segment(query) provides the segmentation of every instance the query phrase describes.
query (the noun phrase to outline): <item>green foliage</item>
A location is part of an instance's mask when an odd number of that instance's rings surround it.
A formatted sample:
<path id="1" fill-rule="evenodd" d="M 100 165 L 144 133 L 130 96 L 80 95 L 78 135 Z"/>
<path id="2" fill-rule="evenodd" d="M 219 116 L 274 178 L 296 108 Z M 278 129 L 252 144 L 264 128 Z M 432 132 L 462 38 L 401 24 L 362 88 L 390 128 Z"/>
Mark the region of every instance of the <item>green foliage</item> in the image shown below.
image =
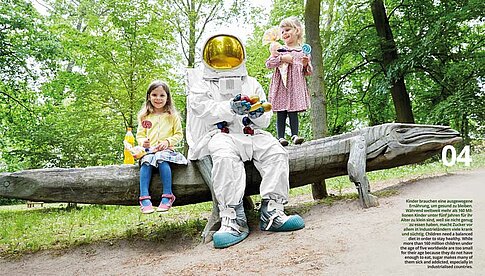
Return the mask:
<path id="1" fill-rule="evenodd" d="M 29 81 L 35 81 L 42 76 L 46 77 L 49 72 L 41 70 L 49 69 L 49 65 L 56 65 L 51 63 L 58 51 L 56 42 L 51 37 L 41 17 L 30 2 L 19 0 L 3 0 L 0 9 L 0 66 L 2 69 L 0 73 L 0 84 L 6 84 L 13 85 L 18 82 L 21 83 Z M 9 96 L 16 98 L 14 94 Z"/>
<path id="2" fill-rule="evenodd" d="M 0 149 L 0 171 L 21 169 L 31 166 L 33 162 L 30 150 L 37 150 L 43 141 L 36 141 L 37 129 L 43 122 L 44 118 L 42 113 L 44 100 L 48 97 L 39 90 L 41 84 L 45 82 L 55 74 L 57 69 L 56 58 L 59 53 L 58 48 L 59 44 L 51 35 L 45 23 L 30 2 L 16 1 L 3 1 L 0 10 L 0 68 L 0 116 Z"/>
<path id="3" fill-rule="evenodd" d="M 2 117 L 2 124 L 8 125 L 3 141 L 0 169 L 12 171 L 30 168 L 94 166 L 119 163 L 122 156 L 122 140 L 127 126 L 136 126 L 136 114 L 145 98 L 146 88 L 153 79 L 161 79 L 167 81 L 172 89 L 175 101 L 179 109 L 183 110 L 185 101 L 181 89 L 182 85 L 171 71 L 174 65 L 179 59 L 170 29 L 164 23 L 168 17 L 167 13 L 160 12 L 157 4 L 144 1 L 103 1 L 95 3 L 91 1 L 71 2 L 53 1 L 50 16 L 42 18 L 31 7 L 33 22 L 44 22 L 45 32 L 64 50 L 57 52 L 56 61 L 63 65 L 54 67 L 58 71 L 53 74 L 41 85 L 37 84 L 34 91 L 25 80 L 15 85 L 0 83 L 1 90 L 17 97 L 6 97 L 6 104 L 15 108 L 2 108 L 7 114 Z M 20 45 L 14 46 L 11 52 L 27 53 L 25 59 L 32 59 L 39 50 L 32 52 L 25 51 Z M 36 79 L 45 76 L 45 71 L 31 73 Z M 42 57 L 47 57 L 48 50 L 39 49 L 43 53 Z M 33 42 L 27 40 L 28 45 L 33 47 L 38 46 Z M 8 70 L 8 74 L 14 74 L 16 70 Z M 41 33 L 32 32 L 41 38 Z M 19 94 L 18 90 L 27 92 Z"/>
<path id="4" fill-rule="evenodd" d="M 337 134 L 350 131 L 357 127 L 380 124 L 391 120 L 394 116 L 392 103 L 386 78 L 382 73 L 378 60 L 380 55 L 378 38 L 374 28 L 372 16 L 368 3 L 358 3 L 350 1 L 337 2 L 332 27 L 323 35 L 328 37 L 327 46 L 323 49 L 324 63 L 324 78 L 328 86 L 327 98 L 328 124 L 329 134 Z"/>
<path id="5" fill-rule="evenodd" d="M 85 77 L 85 85 L 74 93 L 75 100 L 106 110 L 112 116 L 120 116 L 126 127 L 133 127 L 136 123 L 136 114 L 144 99 L 146 88 L 151 81 L 158 78 L 166 80 L 172 79 L 169 69 L 176 60 L 174 40 L 171 34 L 171 30 L 163 22 L 168 19 L 168 15 L 157 11 L 157 4 L 144 1 L 104 1 L 96 5 L 88 6 L 89 0 L 73 8 L 75 12 L 75 17 L 64 19 L 63 13 L 51 15 L 54 24 L 62 23 L 63 28 L 57 30 L 64 45 L 68 48 L 73 49 L 74 56 L 69 61 L 83 70 L 79 73 Z"/>
<path id="6" fill-rule="evenodd" d="M 398 48 L 399 58 L 385 73 L 381 67 L 380 50 L 368 2 L 343 1 L 339 2 L 333 26 L 330 32 L 330 43 L 325 50 L 324 57 L 326 71 L 325 79 L 328 83 L 327 106 L 329 121 L 329 129 L 331 133 L 340 133 L 362 125 L 373 125 L 393 121 L 395 117 L 393 103 L 389 93 L 388 80 L 402 74 L 405 75 L 407 89 L 410 94 L 417 123 L 450 125 L 461 132 L 467 138 L 471 135 L 478 137 L 483 134 L 484 109 L 483 72 L 485 67 L 483 55 L 483 12 L 484 5 L 482 1 L 386 1 L 386 7 L 394 37 Z"/>
<path id="7" fill-rule="evenodd" d="M 15 199 L 6 198 L 0 197 L 0 206 L 9 205 L 13 205 L 25 203 L 25 200 Z"/>
<path id="8" fill-rule="evenodd" d="M 78 167 L 121 163 L 123 137 L 127 126 L 136 127 L 136 115 L 144 99 L 147 86 L 153 79 L 162 79 L 170 84 L 178 110 L 184 115 L 185 103 L 183 71 L 185 67 L 178 26 L 187 31 L 187 15 L 173 5 L 182 1 L 137 1 L 89 0 L 73 1 L 51 0 L 46 2 L 49 7 L 48 15 L 40 15 L 28 0 L 4 0 L 0 8 L 0 142 L 0 172 L 47 167 Z M 334 2 L 333 14 L 328 11 L 332 1 L 322 1 L 321 24 L 327 111 L 329 135 L 344 133 L 363 126 L 392 122 L 396 116 L 390 94 L 389 79 L 403 74 L 411 97 L 416 123 L 449 125 L 461 132 L 467 144 L 474 138 L 482 138 L 485 134 L 484 46 L 483 1 L 476 0 L 462 1 L 384 1 L 400 58 L 385 71 L 381 68 L 380 47 L 368 1 L 360 2 L 345 0 Z M 211 19 L 215 25 L 238 18 L 253 25 L 254 30 L 247 42 L 247 67 L 250 75 L 256 77 L 267 92 L 272 72 L 264 66 L 269 53 L 268 47 L 262 45 L 262 35 L 267 28 L 277 25 L 283 19 L 292 15 L 304 19 L 304 1 L 298 0 L 287 1 L 275 0 L 268 16 L 260 16 L 266 12 L 239 1 L 224 2 L 224 7 L 210 18 L 211 7 L 220 7 L 222 2 L 218 0 L 190 2 L 203 5 L 202 12 L 198 14 L 197 30 L 201 30 L 204 16 Z M 308 140 L 311 136 L 311 111 L 299 114 L 301 134 Z M 275 134 L 275 125 L 273 121 L 269 130 Z M 197 53 L 196 41 L 189 41 L 194 48 Z"/>
<path id="9" fill-rule="evenodd" d="M 274 0 L 273 3 L 273 7 L 270 16 L 269 24 L 272 26 L 278 26 L 281 21 L 286 18 L 291 16 L 295 16 L 299 18 L 301 22 L 303 22 L 304 8 L 304 0 Z"/>
<path id="10" fill-rule="evenodd" d="M 409 5 L 404 5 L 398 9 L 393 21 L 397 35 L 401 37 L 402 61 L 399 66 L 408 73 L 407 80 L 413 100 L 416 116 L 421 123 L 450 125 L 461 132 L 466 140 L 472 135 L 485 134 L 476 127 L 482 125 L 485 118 L 485 95 L 481 86 L 485 69 L 483 12 L 485 5 L 482 1 L 444 1 L 439 3 L 426 1 L 409 1 Z"/>

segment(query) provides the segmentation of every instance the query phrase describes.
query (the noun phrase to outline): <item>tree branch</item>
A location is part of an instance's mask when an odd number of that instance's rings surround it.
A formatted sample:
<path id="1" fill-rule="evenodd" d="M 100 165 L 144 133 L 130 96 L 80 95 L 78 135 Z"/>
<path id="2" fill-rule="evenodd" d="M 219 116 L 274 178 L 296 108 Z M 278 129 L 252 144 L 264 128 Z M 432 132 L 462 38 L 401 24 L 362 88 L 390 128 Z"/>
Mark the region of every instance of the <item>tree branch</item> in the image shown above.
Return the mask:
<path id="1" fill-rule="evenodd" d="M 405 6 L 404 4 L 404 0 L 402 0 L 401 3 L 394 8 L 392 10 L 389 14 L 387 18 L 389 19 L 387 20 L 389 20 L 395 11 L 399 8 Z"/>
<path id="2" fill-rule="evenodd" d="M 372 62 L 379 61 L 375 59 L 371 59 L 373 60 L 367 60 L 364 62 L 358 65 L 350 70 L 346 73 L 342 75 L 339 79 L 331 84 L 332 87 L 335 83 L 338 83 L 342 81 L 348 77 L 350 75 L 361 68 L 371 63 Z"/>
<path id="3" fill-rule="evenodd" d="M 202 26 L 198 36 L 197 37 L 195 41 L 195 43 L 197 43 L 201 37 L 205 29 L 206 25 L 214 19 L 216 8 L 218 8 L 221 2 L 217 3 L 219 4 L 214 5 L 209 14 L 206 18 Z"/>
<path id="4" fill-rule="evenodd" d="M 368 28 L 374 27 L 374 25 L 372 24 L 370 25 L 365 26 L 358 31 L 357 32 L 356 34 L 351 37 L 348 41 L 342 48 L 348 48 L 350 44 L 356 40 L 360 33 Z M 339 56 L 334 66 L 334 70 L 336 70 L 336 66 L 340 63 L 341 57 L 342 59 L 343 55 L 339 55 Z"/>
<path id="5" fill-rule="evenodd" d="M 432 79 L 439 85 L 443 88 L 449 90 L 450 90 L 448 86 L 440 80 L 440 78 L 434 74 L 439 74 L 431 69 L 427 68 L 422 65 L 416 65 L 418 66 L 414 66 L 414 68 L 422 70 L 424 72 L 428 73 L 431 79 Z"/>
<path id="6" fill-rule="evenodd" d="M 0 93 L 6 96 L 12 100 L 25 109 L 30 113 L 33 115 L 34 115 L 33 111 L 26 106 L 19 100 L 18 100 L 9 94 L 5 92 L 0 90 Z"/>

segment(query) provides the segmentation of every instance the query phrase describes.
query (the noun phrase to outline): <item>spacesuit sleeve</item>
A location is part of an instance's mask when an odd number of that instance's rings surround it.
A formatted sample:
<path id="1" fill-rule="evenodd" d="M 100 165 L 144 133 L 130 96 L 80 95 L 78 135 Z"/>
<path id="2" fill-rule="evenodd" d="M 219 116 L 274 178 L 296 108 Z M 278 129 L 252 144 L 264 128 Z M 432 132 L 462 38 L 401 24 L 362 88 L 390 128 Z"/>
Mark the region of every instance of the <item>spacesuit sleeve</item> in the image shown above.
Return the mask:
<path id="1" fill-rule="evenodd" d="M 258 118 L 254 119 L 251 119 L 254 125 L 261 129 L 264 129 L 268 127 L 273 113 L 272 111 L 268 111 L 270 112 L 265 112 L 263 115 Z M 267 101 L 266 96 L 262 87 L 259 82 L 255 79 L 253 78 L 248 79 L 252 81 L 252 85 L 254 94 L 258 95 L 261 101 L 262 100 Z"/>
<path id="2" fill-rule="evenodd" d="M 188 108 L 190 108 L 193 115 L 204 121 L 207 125 L 213 125 L 217 123 L 222 121 L 231 122 L 235 119 L 236 114 L 232 110 L 230 106 L 230 100 L 218 101 L 214 100 L 214 96 L 213 93 L 218 93 L 210 91 L 210 87 L 206 81 L 201 81 L 193 86 L 188 97 L 190 98 Z"/>

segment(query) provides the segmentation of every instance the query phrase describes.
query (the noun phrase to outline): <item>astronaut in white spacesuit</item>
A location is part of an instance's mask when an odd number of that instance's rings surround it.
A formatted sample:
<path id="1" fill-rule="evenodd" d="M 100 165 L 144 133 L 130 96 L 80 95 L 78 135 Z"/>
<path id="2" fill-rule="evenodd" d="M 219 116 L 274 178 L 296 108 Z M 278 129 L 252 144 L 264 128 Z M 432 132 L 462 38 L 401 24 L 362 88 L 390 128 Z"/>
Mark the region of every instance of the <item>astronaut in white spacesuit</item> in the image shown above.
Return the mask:
<path id="1" fill-rule="evenodd" d="M 243 240 L 250 234 L 242 202 L 246 184 L 244 162 L 252 160 L 254 165 L 261 175 L 260 193 L 262 199 L 260 228 L 264 231 L 292 231 L 304 228 L 304 220 L 298 215 L 287 216 L 283 211 L 283 204 L 287 204 L 289 187 L 289 172 L 288 153 L 272 135 L 262 129 L 268 127 L 273 112 L 264 112 L 262 108 L 250 112 L 240 99 L 240 94 L 251 96 L 256 95 L 265 102 L 266 97 L 262 88 L 255 78 L 249 77 L 245 65 L 245 50 L 242 43 L 235 35 L 219 34 L 210 37 L 204 44 L 202 53 L 204 66 L 202 79 L 191 86 L 187 99 L 188 118 L 187 125 L 187 140 L 189 144 L 189 159 L 196 160 L 208 155 L 212 157 L 212 184 L 215 197 L 219 205 L 221 228 L 212 236 L 215 248 L 226 248 Z"/>

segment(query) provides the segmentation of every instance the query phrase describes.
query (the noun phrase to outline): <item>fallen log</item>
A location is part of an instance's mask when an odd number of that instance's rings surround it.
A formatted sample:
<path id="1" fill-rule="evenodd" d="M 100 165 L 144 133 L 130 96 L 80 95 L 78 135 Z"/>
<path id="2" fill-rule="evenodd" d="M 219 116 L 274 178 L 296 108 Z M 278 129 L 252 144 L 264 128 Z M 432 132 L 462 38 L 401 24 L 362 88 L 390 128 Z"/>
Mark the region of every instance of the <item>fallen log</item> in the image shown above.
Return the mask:
<path id="1" fill-rule="evenodd" d="M 375 206 L 377 202 L 372 197 L 365 172 L 395 167 L 420 162 L 440 152 L 444 146 L 462 141 L 458 132 L 445 126 L 403 124 L 386 124 L 365 128 L 349 133 L 310 141 L 298 146 L 286 147 L 289 153 L 290 175 L 290 187 L 294 188 L 337 176 L 349 174 L 351 180 L 355 183 L 361 199 L 361 204 L 365 207 Z M 39 169 L 0 174 L 0 196 L 4 197 L 46 202 L 65 202 L 99 204 L 136 205 L 139 192 L 139 169 L 137 165 L 112 165 L 112 166 L 77 168 L 59 168 Z M 211 200 L 211 193 L 195 163 L 191 162 L 186 166 L 173 165 L 173 190 L 177 197 L 175 205 L 193 204 Z M 246 195 L 259 194 L 260 175 L 250 161 L 246 163 L 247 181 Z M 160 197 L 160 181 L 157 174 L 153 175 L 150 191 L 154 202 Z"/>

